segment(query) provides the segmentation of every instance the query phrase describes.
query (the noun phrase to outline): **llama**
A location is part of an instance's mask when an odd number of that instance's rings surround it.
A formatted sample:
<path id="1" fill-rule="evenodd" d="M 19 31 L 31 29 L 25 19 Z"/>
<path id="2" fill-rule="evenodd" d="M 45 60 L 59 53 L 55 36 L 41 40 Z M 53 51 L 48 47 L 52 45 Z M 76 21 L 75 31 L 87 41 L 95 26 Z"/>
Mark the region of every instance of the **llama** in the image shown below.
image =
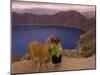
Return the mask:
<path id="1" fill-rule="evenodd" d="M 48 61 L 50 57 L 50 54 L 48 50 L 50 46 L 50 44 L 49 43 L 45 43 L 45 45 L 42 44 L 38 42 L 34 41 L 33 40 L 30 44 L 29 42 L 28 48 L 28 52 L 30 60 L 33 60 L 35 64 L 34 66 L 34 70 L 36 67 L 36 63 L 39 63 L 40 65 L 39 70 L 40 72 L 41 64 L 45 63 L 46 67 L 47 69 L 47 67 L 46 63 L 50 61 Z"/>

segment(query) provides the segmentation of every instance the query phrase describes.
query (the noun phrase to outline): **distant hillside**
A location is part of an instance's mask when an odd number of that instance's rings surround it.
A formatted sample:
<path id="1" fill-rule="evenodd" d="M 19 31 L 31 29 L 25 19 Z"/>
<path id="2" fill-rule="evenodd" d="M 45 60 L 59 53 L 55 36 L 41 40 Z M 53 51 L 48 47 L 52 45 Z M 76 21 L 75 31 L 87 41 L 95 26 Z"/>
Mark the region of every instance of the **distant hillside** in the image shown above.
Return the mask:
<path id="1" fill-rule="evenodd" d="M 76 11 L 71 10 L 69 11 L 63 12 L 59 12 L 53 15 L 42 15 L 38 14 L 26 13 L 21 14 L 14 12 L 12 12 L 12 24 L 14 25 L 18 24 L 16 25 L 25 24 L 31 24 L 35 25 L 36 24 L 41 24 L 39 25 L 44 24 L 45 25 L 49 24 L 50 26 L 50 24 L 54 25 L 54 24 L 67 26 L 70 27 L 81 28 L 79 29 L 89 30 L 94 27 L 95 27 L 95 18 L 87 18 L 80 13 Z"/>
<path id="2" fill-rule="evenodd" d="M 90 45 L 95 44 L 96 40 L 96 32 L 94 27 L 93 29 L 92 29 L 80 37 L 80 41 L 78 42 L 80 42 L 80 46 L 86 46 Z"/>
<path id="3" fill-rule="evenodd" d="M 79 44 L 78 47 L 80 48 L 81 54 L 83 57 L 88 57 L 94 54 L 95 54 L 96 50 L 96 31 L 94 27 L 93 29 L 92 29 L 80 37 L 79 43 L 77 44 Z"/>

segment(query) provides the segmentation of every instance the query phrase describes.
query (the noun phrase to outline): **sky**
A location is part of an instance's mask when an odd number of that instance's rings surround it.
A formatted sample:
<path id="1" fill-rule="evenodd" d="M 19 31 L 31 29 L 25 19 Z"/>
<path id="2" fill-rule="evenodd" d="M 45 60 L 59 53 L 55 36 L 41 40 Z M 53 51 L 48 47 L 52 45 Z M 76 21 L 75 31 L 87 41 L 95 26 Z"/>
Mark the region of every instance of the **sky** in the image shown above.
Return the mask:
<path id="1" fill-rule="evenodd" d="M 38 3 L 34 2 L 25 2 L 13 1 L 12 4 L 12 10 L 15 11 L 20 11 L 24 10 L 25 12 L 25 9 L 46 9 L 50 10 L 48 9 L 53 10 L 58 10 L 54 12 L 61 11 L 65 11 L 72 10 L 76 10 L 80 12 L 86 12 L 91 11 L 95 11 L 95 6 L 94 5 L 90 6 L 92 5 L 77 5 L 63 4 L 56 4 L 52 3 L 54 4 L 50 3 L 40 3 L 36 2 Z M 49 11 L 47 12 L 46 10 L 46 13 L 49 13 Z"/>

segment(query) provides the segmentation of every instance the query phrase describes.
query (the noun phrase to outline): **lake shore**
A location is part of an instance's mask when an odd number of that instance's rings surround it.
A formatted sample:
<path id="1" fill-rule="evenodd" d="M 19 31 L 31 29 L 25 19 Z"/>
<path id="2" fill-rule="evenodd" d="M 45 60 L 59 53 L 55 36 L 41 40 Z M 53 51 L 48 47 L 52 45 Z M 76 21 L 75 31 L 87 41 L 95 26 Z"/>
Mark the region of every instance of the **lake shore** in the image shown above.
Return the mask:
<path id="1" fill-rule="evenodd" d="M 95 55 L 92 56 L 88 58 L 83 58 L 78 56 L 77 54 L 78 54 L 77 50 L 75 51 L 76 50 L 72 50 L 70 51 L 66 50 L 62 56 L 62 62 L 59 68 L 55 69 L 54 66 L 51 61 L 47 63 L 48 67 L 47 65 L 48 69 L 46 69 L 46 65 L 44 64 L 41 65 L 40 72 L 38 67 L 34 70 L 33 66 L 34 68 L 34 63 L 30 60 L 25 60 L 14 62 L 12 64 L 12 72 L 13 74 L 18 73 L 29 73 L 42 72 L 46 72 L 61 71 L 67 71 L 80 70 L 95 69 L 96 67 Z M 74 54 L 72 57 L 73 52 Z"/>

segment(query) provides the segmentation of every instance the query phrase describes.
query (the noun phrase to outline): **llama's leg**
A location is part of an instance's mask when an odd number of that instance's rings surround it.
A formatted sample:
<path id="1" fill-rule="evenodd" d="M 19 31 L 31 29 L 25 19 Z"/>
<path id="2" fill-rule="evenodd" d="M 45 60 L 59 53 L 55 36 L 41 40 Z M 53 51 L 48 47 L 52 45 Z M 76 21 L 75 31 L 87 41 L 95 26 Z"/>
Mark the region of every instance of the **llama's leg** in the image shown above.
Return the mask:
<path id="1" fill-rule="evenodd" d="M 34 60 L 32 64 L 33 68 L 34 73 L 35 72 L 36 62 Z"/>
<path id="2" fill-rule="evenodd" d="M 41 67 L 42 63 L 39 63 L 39 72 L 41 72 Z"/>
<path id="3" fill-rule="evenodd" d="M 47 63 L 43 62 L 44 63 L 40 63 L 40 68 L 39 72 L 44 72 L 48 71 L 48 68 Z"/>
<path id="4" fill-rule="evenodd" d="M 48 64 L 50 65 L 50 60 L 51 58 L 49 56 L 48 58 L 45 62 L 45 66 L 47 71 L 49 69 Z"/>
<path id="5" fill-rule="evenodd" d="M 49 61 L 48 60 L 44 62 L 46 70 L 48 70 L 48 63 Z"/>
<path id="6" fill-rule="evenodd" d="M 39 72 L 40 66 L 40 64 L 37 60 L 34 64 L 34 72 Z"/>
<path id="7" fill-rule="evenodd" d="M 45 62 L 45 66 L 47 72 L 48 70 L 48 62 Z"/>

